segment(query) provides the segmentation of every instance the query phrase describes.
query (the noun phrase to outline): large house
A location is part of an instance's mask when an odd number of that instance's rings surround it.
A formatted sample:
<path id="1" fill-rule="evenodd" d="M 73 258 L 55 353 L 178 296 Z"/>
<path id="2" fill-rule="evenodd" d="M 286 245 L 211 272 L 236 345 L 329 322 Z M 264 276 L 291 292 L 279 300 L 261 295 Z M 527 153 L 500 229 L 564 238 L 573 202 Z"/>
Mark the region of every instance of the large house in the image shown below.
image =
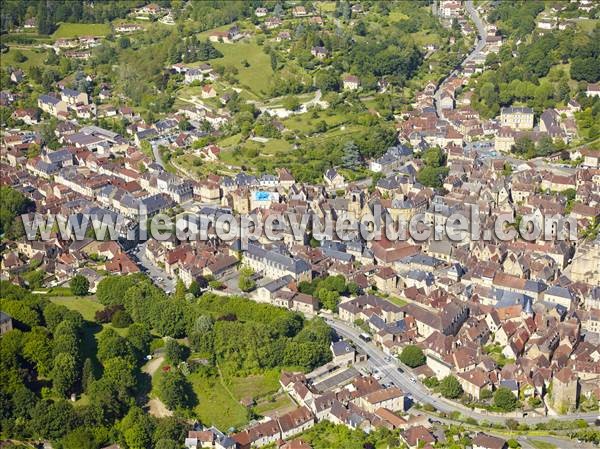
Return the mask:
<path id="1" fill-rule="evenodd" d="M 518 130 L 529 130 L 533 129 L 534 123 L 534 113 L 532 109 L 527 107 L 505 107 L 501 109 L 500 122 L 501 126 L 506 126 Z"/>
<path id="2" fill-rule="evenodd" d="M 305 260 L 289 255 L 282 249 L 275 246 L 269 247 L 265 247 L 253 242 L 249 242 L 246 250 L 243 254 L 242 263 L 247 266 L 269 278 L 276 279 L 289 275 L 295 280 L 299 282 L 304 281 L 310 281 L 312 278 L 311 267 Z"/>

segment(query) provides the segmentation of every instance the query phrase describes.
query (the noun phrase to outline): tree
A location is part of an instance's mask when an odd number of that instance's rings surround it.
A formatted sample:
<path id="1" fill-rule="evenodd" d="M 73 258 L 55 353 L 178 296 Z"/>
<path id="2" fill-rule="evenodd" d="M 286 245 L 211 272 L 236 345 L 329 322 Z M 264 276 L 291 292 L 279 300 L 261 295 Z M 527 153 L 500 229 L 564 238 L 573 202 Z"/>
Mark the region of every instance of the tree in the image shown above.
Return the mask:
<path id="1" fill-rule="evenodd" d="M 66 434 L 61 441 L 61 447 L 64 449 L 98 449 L 99 445 L 95 438 L 95 434 L 90 430 L 86 428 L 78 428 Z"/>
<path id="2" fill-rule="evenodd" d="M 450 375 L 442 380 L 440 384 L 440 393 L 446 398 L 451 399 L 455 399 L 462 395 L 463 390 L 458 380 L 454 376 Z"/>
<path id="3" fill-rule="evenodd" d="M 202 295 L 202 288 L 197 280 L 194 280 L 190 285 L 189 289 L 188 289 L 191 294 L 196 298 Z"/>
<path id="4" fill-rule="evenodd" d="M 345 143 L 343 148 L 342 165 L 345 168 L 351 169 L 353 170 L 361 166 L 361 159 L 359 150 L 357 146 L 354 141 L 349 141 Z"/>
<path id="5" fill-rule="evenodd" d="M 128 328 L 127 339 L 129 343 L 136 353 L 139 359 L 143 358 L 143 357 L 149 353 L 150 348 L 150 344 L 152 340 L 152 336 L 148 327 L 141 323 L 134 323 Z"/>
<path id="6" fill-rule="evenodd" d="M 315 77 L 315 86 L 324 92 L 331 91 L 339 91 L 340 87 L 340 83 L 339 78 L 334 72 L 330 71 L 320 71 Z"/>
<path id="7" fill-rule="evenodd" d="M 159 395 L 161 399 L 169 409 L 173 410 L 179 408 L 191 408 L 197 403 L 197 399 L 189 382 L 182 373 L 176 370 L 172 370 L 164 374 L 159 381 L 158 386 Z"/>
<path id="8" fill-rule="evenodd" d="M 165 347 L 165 354 L 168 361 L 175 365 L 177 365 L 182 362 L 186 360 L 188 354 L 188 350 L 185 346 L 181 345 L 174 339 L 168 338 Z"/>
<path id="9" fill-rule="evenodd" d="M 78 376 L 77 373 L 77 364 L 75 359 L 71 354 L 65 353 L 59 353 L 54 360 L 54 366 L 51 374 L 53 387 L 56 393 L 60 396 L 65 396 L 71 391 Z"/>
<path id="10" fill-rule="evenodd" d="M 518 400 L 516 396 L 512 392 L 512 391 L 505 387 L 500 387 L 494 394 L 494 405 L 504 412 L 511 412 L 515 410 L 518 404 Z"/>
<path id="11" fill-rule="evenodd" d="M 404 348 L 400 356 L 401 362 L 410 367 L 415 368 L 424 364 L 426 360 L 426 358 L 422 350 L 417 346 L 413 345 L 409 345 Z"/>
<path id="12" fill-rule="evenodd" d="M 83 365 L 81 382 L 83 391 L 87 392 L 89 387 L 95 379 L 91 358 L 86 358 Z"/>
<path id="13" fill-rule="evenodd" d="M 27 360 L 35 364 L 39 376 L 49 376 L 53 363 L 52 346 L 48 331 L 44 328 L 40 327 L 35 327 L 29 332 L 25 334 L 23 350 L 23 354 Z"/>
<path id="14" fill-rule="evenodd" d="M 124 328 L 132 324 L 132 320 L 129 314 L 125 311 L 120 309 L 115 311 L 116 312 L 112 315 L 111 322 L 112 326 L 116 328 Z"/>
<path id="15" fill-rule="evenodd" d="M 151 446 L 152 440 L 152 436 L 154 429 L 154 422 L 152 417 L 144 412 L 138 407 L 132 407 L 118 426 L 122 433 L 128 448 L 131 449 L 145 449 Z"/>
<path id="16" fill-rule="evenodd" d="M 72 406 L 68 401 L 60 400 L 55 402 L 48 400 L 41 400 L 31 412 L 31 418 L 30 425 L 33 436 L 37 438 L 50 439 L 56 439 L 60 438 L 74 428 L 76 423 L 76 417 Z"/>
<path id="17" fill-rule="evenodd" d="M 293 96 L 289 96 L 283 99 L 283 107 L 288 110 L 295 111 L 299 109 L 300 107 L 300 103 L 297 97 Z"/>
<path id="18" fill-rule="evenodd" d="M 72 293 L 76 296 L 84 296 L 88 294 L 89 288 L 89 281 L 85 276 L 78 274 L 71 279 L 70 284 L 71 289 Z"/>

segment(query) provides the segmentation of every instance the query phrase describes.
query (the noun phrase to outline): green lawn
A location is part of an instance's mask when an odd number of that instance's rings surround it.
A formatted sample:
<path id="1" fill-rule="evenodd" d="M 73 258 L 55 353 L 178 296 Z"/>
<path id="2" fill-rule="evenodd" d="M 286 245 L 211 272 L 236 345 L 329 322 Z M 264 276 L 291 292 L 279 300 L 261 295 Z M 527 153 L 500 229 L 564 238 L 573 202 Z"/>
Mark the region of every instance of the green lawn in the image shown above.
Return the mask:
<path id="1" fill-rule="evenodd" d="M 9 45 L 10 48 L 8 52 L 1 55 L 0 58 L 0 66 L 3 68 L 9 66 L 27 69 L 32 66 L 44 66 L 43 62 L 46 58 L 46 51 L 42 50 L 23 49 L 21 48 L 16 49 L 11 45 Z M 24 62 L 17 62 L 15 59 L 15 53 L 19 52 L 27 58 Z"/>
<path id="2" fill-rule="evenodd" d="M 339 125 L 348 121 L 348 117 L 342 114 L 329 114 L 328 111 L 318 111 L 318 117 L 314 119 L 313 112 L 308 112 L 303 114 L 299 114 L 284 120 L 283 123 L 288 129 L 299 132 L 308 132 L 313 130 L 320 121 L 325 121 L 329 127 L 334 127 Z"/>
<path id="3" fill-rule="evenodd" d="M 95 322 L 95 313 L 99 310 L 101 310 L 105 307 L 93 296 L 80 297 L 72 296 L 55 296 L 47 298 L 52 302 L 66 307 L 72 310 L 78 311 L 88 323 L 93 332 L 94 335 L 109 327 L 112 328 L 121 335 L 127 335 L 127 328 L 114 328 L 110 323 L 99 325 Z"/>
<path id="4" fill-rule="evenodd" d="M 387 300 L 400 307 L 401 307 L 407 304 L 407 302 L 406 301 L 394 296 L 388 296 L 390 297 L 386 298 Z"/>
<path id="5" fill-rule="evenodd" d="M 209 61 L 214 67 L 223 66 L 227 67 L 232 66 L 239 70 L 235 77 L 239 82 L 239 86 L 250 93 L 259 98 L 266 98 L 273 72 L 270 63 L 270 58 L 264 53 L 262 48 L 253 39 L 249 41 L 244 40 L 233 44 L 217 43 L 213 45 L 223 54 L 222 58 L 214 59 Z M 249 66 L 245 67 L 242 63 L 244 60 L 248 62 Z"/>
<path id="6" fill-rule="evenodd" d="M 254 407 L 254 411 L 259 415 L 264 416 L 276 414 L 282 414 L 291 409 L 295 408 L 296 406 L 295 402 L 285 393 L 273 397 L 259 403 Z"/>
<path id="7" fill-rule="evenodd" d="M 98 302 L 94 296 L 81 297 L 69 296 L 58 296 L 50 298 L 51 301 L 57 304 L 65 306 L 70 309 L 78 311 L 86 321 L 94 321 L 96 312 L 103 309 L 105 307 Z"/>
<path id="8" fill-rule="evenodd" d="M 258 398 L 259 397 L 276 392 L 279 388 L 279 370 L 271 370 L 259 375 L 253 375 L 245 377 L 239 377 L 233 378 L 228 382 L 228 386 L 236 398 L 240 399 L 248 397 Z"/>
<path id="9" fill-rule="evenodd" d="M 107 36 L 110 32 L 110 26 L 106 24 L 72 23 L 61 23 L 58 29 L 53 33 L 52 37 L 56 39 L 59 38 L 70 38 L 82 36 Z"/>
<path id="10" fill-rule="evenodd" d="M 248 421 L 248 411 L 238 401 L 231 397 L 229 393 L 223 386 L 218 377 L 205 377 L 196 372 L 188 376 L 191 383 L 198 398 L 198 404 L 195 410 L 196 414 L 203 424 L 216 426 L 224 431 L 232 427 L 239 427 L 245 425 Z"/>
<path id="11" fill-rule="evenodd" d="M 259 375 L 253 375 L 245 377 L 235 377 L 224 380 L 224 386 L 218 377 L 206 377 L 199 372 L 191 374 L 188 378 L 192 384 L 198 399 L 198 404 L 195 411 L 199 419 L 206 425 L 214 425 L 225 430 L 231 427 L 240 427 L 248 423 L 248 410 L 238 402 L 244 398 L 250 397 L 255 399 L 273 394 L 279 389 L 279 370 L 271 370 Z M 264 412 L 289 405 L 289 400 L 281 399 L 274 402 L 266 401 L 261 403 L 260 411 Z"/>
<path id="12" fill-rule="evenodd" d="M 540 449 L 555 449 L 558 447 L 557 446 L 551 443 L 545 441 L 537 440 L 529 440 L 532 446 L 533 445 L 535 448 Z"/>

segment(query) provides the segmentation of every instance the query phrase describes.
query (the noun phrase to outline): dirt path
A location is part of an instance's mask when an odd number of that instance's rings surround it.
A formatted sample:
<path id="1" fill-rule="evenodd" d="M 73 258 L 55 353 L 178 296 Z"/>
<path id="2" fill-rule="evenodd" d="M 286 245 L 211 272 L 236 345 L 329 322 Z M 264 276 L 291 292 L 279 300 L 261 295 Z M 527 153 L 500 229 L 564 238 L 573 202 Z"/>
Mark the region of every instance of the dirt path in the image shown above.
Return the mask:
<path id="1" fill-rule="evenodd" d="M 159 418 L 172 416 L 173 414 L 159 398 L 155 397 L 149 399 L 146 405 L 149 413 L 154 416 Z M 160 367 L 164 360 L 164 354 L 150 360 L 147 364 L 142 367 L 142 372 L 149 375 L 153 377 L 156 372 Z"/>

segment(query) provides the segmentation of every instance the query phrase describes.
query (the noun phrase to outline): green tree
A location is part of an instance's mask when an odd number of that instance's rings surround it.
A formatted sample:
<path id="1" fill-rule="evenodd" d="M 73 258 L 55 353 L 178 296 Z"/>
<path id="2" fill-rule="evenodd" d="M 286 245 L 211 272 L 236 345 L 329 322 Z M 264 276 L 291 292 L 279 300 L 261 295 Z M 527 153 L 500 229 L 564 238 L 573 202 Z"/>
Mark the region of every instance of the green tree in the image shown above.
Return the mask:
<path id="1" fill-rule="evenodd" d="M 79 296 L 84 296 L 88 294 L 89 288 L 89 281 L 85 276 L 78 274 L 71 279 L 70 284 L 71 290 L 74 295 Z"/>
<path id="2" fill-rule="evenodd" d="M 500 387 L 494 394 L 494 405 L 504 412 L 511 412 L 515 410 L 518 404 L 518 400 L 516 396 L 512 392 L 512 391 L 505 387 Z"/>
<path id="3" fill-rule="evenodd" d="M 179 408 L 192 408 L 197 403 L 197 399 L 191 385 L 182 373 L 176 370 L 171 370 L 163 375 L 160 379 L 158 385 L 158 390 L 161 400 L 172 410 Z"/>
<path id="4" fill-rule="evenodd" d="M 297 97 L 293 96 L 287 96 L 283 101 L 283 107 L 288 110 L 295 111 L 299 109 L 300 107 L 300 103 Z"/>
<path id="5" fill-rule="evenodd" d="M 88 356 L 85 360 L 83 365 L 82 372 L 81 382 L 83 391 L 87 392 L 89 387 L 95 379 L 93 367 L 91 359 Z"/>
<path id="6" fill-rule="evenodd" d="M 53 362 L 52 345 L 47 329 L 40 327 L 34 327 L 31 331 L 26 333 L 24 339 L 23 354 L 27 360 L 35 364 L 39 376 L 48 376 L 52 370 Z"/>
<path id="7" fill-rule="evenodd" d="M 462 395 L 463 390 L 458 380 L 454 376 L 450 375 L 443 379 L 440 383 L 440 393 L 446 398 L 451 399 L 455 399 Z"/>
<path id="8" fill-rule="evenodd" d="M 182 362 L 185 361 L 188 355 L 188 351 L 186 347 L 180 344 L 174 339 L 168 338 L 165 347 L 165 354 L 168 361 L 173 364 L 177 365 Z"/>
<path id="9" fill-rule="evenodd" d="M 54 366 L 51 374 L 53 389 L 60 396 L 64 396 L 71 392 L 75 382 L 78 377 L 76 359 L 71 354 L 65 353 L 59 353 L 54 360 Z"/>
<path id="10" fill-rule="evenodd" d="M 400 360 L 406 365 L 412 368 L 415 368 L 424 364 L 426 360 L 426 358 L 422 350 L 417 346 L 413 345 L 409 345 L 404 348 L 400 356 Z"/>

